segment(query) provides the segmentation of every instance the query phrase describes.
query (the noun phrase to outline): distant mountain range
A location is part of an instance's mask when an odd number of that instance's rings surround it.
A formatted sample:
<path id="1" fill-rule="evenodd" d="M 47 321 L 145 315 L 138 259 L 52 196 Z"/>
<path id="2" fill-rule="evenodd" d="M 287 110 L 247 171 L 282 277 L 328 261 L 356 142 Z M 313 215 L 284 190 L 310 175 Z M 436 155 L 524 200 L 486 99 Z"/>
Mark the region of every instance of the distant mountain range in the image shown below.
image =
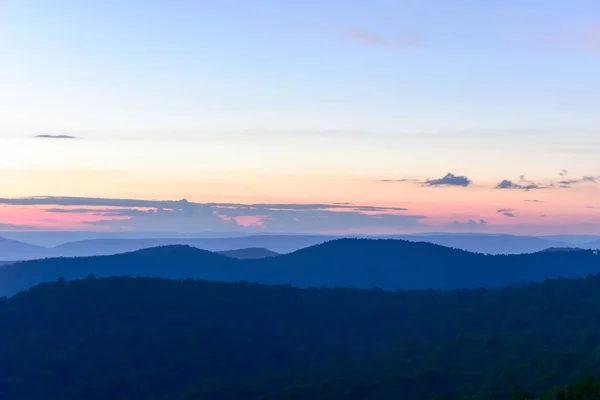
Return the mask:
<path id="1" fill-rule="evenodd" d="M 10 239 L 0 238 L 0 261 L 15 261 L 54 257 L 74 257 L 119 254 L 154 247 L 176 245 L 185 245 L 201 249 L 218 252 L 252 248 L 263 248 L 276 253 L 288 253 L 339 238 L 373 238 L 396 239 L 417 242 L 426 242 L 483 254 L 515 254 L 532 253 L 551 248 L 574 248 L 595 249 L 600 248 L 600 239 L 593 240 L 593 236 L 573 236 L 547 237 L 471 234 L 453 234 L 434 233 L 430 234 L 378 236 L 355 235 L 349 236 L 302 235 L 257 235 L 234 237 L 204 238 L 191 238 L 184 236 L 169 238 L 102 238 L 68 242 L 51 248 L 25 243 Z M 586 239 L 590 239 L 589 243 L 579 243 Z"/>
<path id="2" fill-rule="evenodd" d="M 166 246 L 109 256 L 43 259 L 16 263 L 0 268 L 0 296 L 9 296 L 38 283 L 52 281 L 60 277 L 67 279 L 85 278 L 89 273 L 98 277 L 121 276 L 158 277 L 173 279 L 191 278 L 218 281 L 245 281 L 269 284 L 289 284 L 302 287 L 337 286 L 367 288 L 376 287 L 389 290 L 408 289 L 447 289 L 482 287 L 500 287 L 519 282 L 534 282 L 550 278 L 583 276 L 600 272 L 600 257 L 589 250 L 548 252 L 517 255 L 484 255 L 422 242 L 395 240 L 340 239 L 302 249 L 289 254 L 257 259 L 238 259 L 188 246 Z"/>
<path id="3" fill-rule="evenodd" d="M 136 239 L 94 239 L 70 242 L 51 248 L 32 245 L 12 240 L 0 238 L 0 260 L 7 261 L 17 261 L 56 257 L 79 257 L 117 254 L 155 247 L 177 245 L 184 245 L 215 252 L 255 248 L 261 248 L 276 254 L 290 252 L 324 242 L 332 238 L 328 236 L 308 235 L 256 235 L 256 236 L 213 238 L 158 238 Z"/>
<path id="4" fill-rule="evenodd" d="M 5 261 L 26 260 L 47 257 L 51 254 L 51 250 L 46 248 L 0 237 L 0 260 Z"/>
<path id="5" fill-rule="evenodd" d="M 244 249 L 228 250 L 216 252 L 218 254 L 224 255 L 228 257 L 239 259 L 257 259 L 271 257 L 279 255 L 279 253 L 273 252 L 267 249 L 261 248 L 248 248 Z M 0 266 L 12 264 L 20 262 L 16 260 L 14 261 L 0 261 Z"/>
<path id="6" fill-rule="evenodd" d="M 562 240 L 529 236 L 497 235 L 462 235 L 442 234 L 432 235 L 406 235 L 389 237 L 405 240 L 414 241 L 423 241 L 449 247 L 456 248 L 472 252 L 487 254 L 513 254 L 534 253 L 551 247 L 558 248 L 574 247 L 572 243 Z"/>

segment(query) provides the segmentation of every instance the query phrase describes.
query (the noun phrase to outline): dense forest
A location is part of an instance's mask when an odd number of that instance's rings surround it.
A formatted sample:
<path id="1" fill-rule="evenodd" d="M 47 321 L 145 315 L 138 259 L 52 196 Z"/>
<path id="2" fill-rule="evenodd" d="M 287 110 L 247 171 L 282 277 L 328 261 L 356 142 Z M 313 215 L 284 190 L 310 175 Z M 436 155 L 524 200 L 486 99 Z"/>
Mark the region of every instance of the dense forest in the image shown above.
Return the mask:
<path id="1" fill-rule="evenodd" d="M 557 279 L 531 285 L 494 290 L 478 289 L 446 291 L 390 291 L 349 288 L 301 288 L 255 284 L 120 277 L 44 283 L 0 302 L 0 398 L 10 400 L 197 400 L 285 400 L 300 399 L 333 400 L 343 399 L 412 400 L 441 398 L 504 399 L 540 396 L 556 387 L 600 374 L 600 275 L 576 279 Z M 563 397 L 555 389 L 543 399 L 593 399 L 597 397 Z M 572 384 L 581 391 L 599 387 L 596 381 Z"/>
<path id="2" fill-rule="evenodd" d="M 544 252 L 515 255 L 484 255 L 422 242 L 411 242 L 400 240 L 340 239 L 299 250 L 293 253 L 257 259 L 235 259 L 216 253 L 187 246 L 165 246 L 110 256 L 44 259 L 13 264 L 0 268 L 0 296 L 8 296 L 42 282 L 51 282 L 60 277 L 67 279 L 82 279 L 91 273 L 98 277 L 123 276 L 157 277 L 171 279 L 195 278 L 216 281 L 244 281 L 268 284 L 289 284 L 303 287 L 340 286 L 366 288 L 379 287 L 387 290 L 410 289 L 418 290 L 487 287 L 501 287 L 519 282 L 540 281 L 551 278 L 569 278 L 600 272 L 600 256 L 589 250 Z"/>

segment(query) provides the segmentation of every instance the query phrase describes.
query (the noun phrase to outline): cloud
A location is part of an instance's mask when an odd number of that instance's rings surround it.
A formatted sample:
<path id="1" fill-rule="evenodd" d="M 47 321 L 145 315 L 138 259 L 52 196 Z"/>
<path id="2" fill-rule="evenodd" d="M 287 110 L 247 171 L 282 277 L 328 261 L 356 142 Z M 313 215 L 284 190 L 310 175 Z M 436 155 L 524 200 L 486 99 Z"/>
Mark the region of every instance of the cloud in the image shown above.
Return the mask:
<path id="1" fill-rule="evenodd" d="M 600 180 L 600 176 L 583 176 L 582 178 L 578 179 L 574 179 L 562 180 L 558 182 L 560 188 L 570 188 L 573 186 L 572 185 L 584 183 L 596 183 Z"/>
<path id="2" fill-rule="evenodd" d="M 536 203 L 546 203 L 545 201 L 534 199 L 527 199 L 529 200 L 524 200 L 525 202 Z"/>
<path id="3" fill-rule="evenodd" d="M 485 229 L 488 225 L 486 221 L 482 219 L 478 221 L 472 220 L 474 219 L 469 219 L 464 223 L 456 220 L 451 223 L 446 225 L 447 229 L 448 228 L 459 230 Z"/>
<path id="4" fill-rule="evenodd" d="M 459 186 L 464 187 L 468 186 L 473 182 L 465 176 L 458 176 L 451 173 L 447 173 L 444 177 L 436 179 L 429 179 L 424 181 L 417 179 L 406 178 L 394 179 L 382 179 L 377 182 L 390 183 L 399 183 L 410 182 L 417 183 L 421 182 L 423 186 L 431 187 L 446 186 Z"/>
<path id="5" fill-rule="evenodd" d="M 505 189 L 522 190 L 526 191 L 540 189 L 545 189 L 546 187 L 536 183 L 529 181 L 524 181 L 523 176 L 521 176 L 521 181 L 526 182 L 525 184 L 515 183 L 510 180 L 503 180 L 496 185 L 494 189 Z"/>
<path id="6" fill-rule="evenodd" d="M 510 209 L 500 209 L 495 212 L 502 214 L 506 217 L 512 218 L 516 217 L 516 213 L 515 215 L 516 210 Z"/>
<path id="7" fill-rule="evenodd" d="M 62 135 L 55 135 L 41 134 L 43 135 L 39 135 L 35 136 L 35 138 L 50 139 L 77 139 L 77 137 L 75 136 L 60 134 Z"/>
<path id="8" fill-rule="evenodd" d="M 420 182 L 420 180 L 418 179 L 403 178 L 399 179 L 385 179 L 379 180 L 379 182 L 388 183 L 395 183 L 414 182 Z"/>
<path id="9" fill-rule="evenodd" d="M 371 205 L 355 205 L 347 203 L 283 204 L 197 203 L 184 200 L 156 200 L 56 197 L 33 197 L 20 199 L 0 198 L 0 204 L 23 206 L 54 206 L 44 210 L 49 213 L 60 214 L 70 213 L 90 216 L 84 224 L 118 230 L 199 232 L 197 231 L 227 231 L 242 230 L 248 232 L 339 232 L 375 228 L 387 230 L 421 227 L 426 216 L 406 214 L 407 209 L 402 207 L 386 207 Z"/>
<path id="10" fill-rule="evenodd" d="M 473 182 L 465 176 L 458 176 L 451 173 L 447 173 L 444 177 L 437 179 L 425 180 L 424 186 L 434 187 L 439 186 L 458 186 L 465 187 L 470 185 Z"/>
<path id="11" fill-rule="evenodd" d="M 527 180 L 524 175 L 520 175 L 518 183 L 507 179 L 503 180 L 494 187 L 496 189 L 511 189 L 528 191 L 530 190 L 551 188 L 555 187 L 562 188 L 571 188 L 572 185 L 584 183 L 598 183 L 600 180 L 600 176 L 584 176 L 578 179 L 572 178 L 567 180 L 568 170 L 565 169 L 561 169 L 558 174 L 562 179 L 558 181 L 549 182 L 547 185 L 543 185 L 532 180 Z M 524 201 L 539 202 L 541 201 L 526 200 Z"/>

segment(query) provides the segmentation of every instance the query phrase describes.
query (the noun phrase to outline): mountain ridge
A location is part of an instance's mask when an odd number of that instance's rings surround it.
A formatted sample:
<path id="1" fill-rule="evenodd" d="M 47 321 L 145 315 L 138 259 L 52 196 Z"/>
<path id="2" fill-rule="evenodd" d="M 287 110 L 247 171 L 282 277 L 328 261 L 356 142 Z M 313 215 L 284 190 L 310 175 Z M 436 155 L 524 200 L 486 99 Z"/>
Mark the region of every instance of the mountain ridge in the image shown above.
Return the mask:
<path id="1" fill-rule="evenodd" d="M 337 286 L 367 288 L 377 287 L 388 290 L 449 289 L 480 287 L 502 287 L 518 282 L 533 282 L 553 278 L 585 276 L 600 271 L 600 257 L 587 250 L 562 252 L 543 252 L 519 255 L 485 255 L 423 242 L 415 242 L 387 239 L 338 239 L 287 254 L 258 259 L 238 259 L 184 245 L 165 246 L 108 256 L 97 256 L 70 258 L 53 258 L 20 262 L 0 268 L 0 295 L 11 295 L 38 283 L 52 281 L 60 277 L 67 279 L 85 278 L 89 273 L 99 277 L 116 276 L 132 276 L 183 279 L 189 278 L 228 282 L 243 281 L 270 284 L 287 284 L 300 287 Z"/>
<path id="2" fill-rule="evenodd" d="M 596 245 L 576 245 L 565 240 L 557 240 L 553 237 L 519 236 L 502 234 L 488 234 L 426 233 L 409 235 L 346 235 L 342 236 L 322 235 L 288 235 L 272 234 L 211 238 L 201 237 L 193 238 L 186 236 L 167 238 L 108 238 L 90 239 L 67 242 L 54 247 L 44 247 L 11 240 L 0 241 L 0 260 L 7 261 L 27 260 L 60 256 L 71 257 L 118 254 L 153 247 L 182 244 L 212 251 L 229 251 L 247 248 L 263 248 L 276 253 L 288 253 L 339 238 L 392 239 L 420 242 L 428 242 L 469 251 L 490 254 L 511 254 L 534 253 L 548 248 L 559 247 L 566 248 L 570 247 L 595 248 L 600 247 L 600 241 Z M 577 237 L 580 242 L 582 237 Z"/>

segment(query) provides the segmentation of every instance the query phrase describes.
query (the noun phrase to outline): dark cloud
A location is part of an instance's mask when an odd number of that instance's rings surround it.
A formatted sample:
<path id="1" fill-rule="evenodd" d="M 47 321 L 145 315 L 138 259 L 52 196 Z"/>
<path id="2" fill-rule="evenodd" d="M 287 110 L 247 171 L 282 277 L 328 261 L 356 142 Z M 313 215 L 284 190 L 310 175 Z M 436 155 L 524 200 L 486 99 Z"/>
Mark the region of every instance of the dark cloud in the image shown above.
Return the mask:
<path id="1" fill-rule="evenodd" d="M 66 135 L 53 135 L 44 134 L 40 135 L 35 136 L 35 138 L 50 139 L 77 139 L 77 137 L 76 136 Z"/>
<path id="2" fill-rule="evenodd" d="M 486 221 L 482 219 L 478 221 L 472 220 L 474 219 L 469 219 L 464 223 L 456 220 L 451 223 L 446 225 L 447 228 L 459 230 L 485 229 L 488 225 Z"/>
<path id="3" fill-rule="evenodd" d="M 512 218 L 516 217 L 516 213 L 515 215 L 516 210 L 510 209 L 500 209 L 495 212 L 502 214 L 506 217 Z"/>
<path id="4" fill-rule="evenodd" d="M 400 207 L 385 207 L 365 205 L 339 204 L 278 204 L 196 203 L 185 200 L 174 201 L 61 197 L 35 197 L 15 199 L 0 198 L 0 204 L 39 206 L 54 205 L 45 211 L 52 213 L 76 213 L 99 217 L 94 221 L 87 221 L 89 225 L 108 227 L 116 230 L 127 229 L 143 231 L 230 231 L 242 229 L 247 232 L 320 232 L 368 229 L 373 228 L 398 229 L 423 226 L 422 221 L 426 216 L 405 214 L 406 208 Z"/>
<path id="5" fill-rule="evenodd" d="M 425 181 L 424 186 L 434 187 L 441 186 L 459 186 L 464 187 L 468 186 L 473 182 L 465 176 L 458 176 L 451 173 L 447 173 L 444 177 L 437 179 L 431 179 Z"/>
<path id="6" fill-rule="evenodd" d="M 507 189 L 522 190 L 526 191 L 540 189 L 545 189 L 546 187 L 536 183 L 529 181 L 525 181 L 522 175 L 520 181 L 525 183 L 516 183 L 510 180 L 503 180 L 495 186 L 495 189 Z"/>
<path id="7" fill-rule="evenodd" d="M 574 179 L 562 180 L 558 182 L 560 188 L 569 188 L 573 185 L 584 183 L 596 183 L 600 180 L 600 176 L 583 176 L 582 178 L 578 179 Z"/>
<path id="8" fill-rule="evenodd" d="M 564 169 L 561 169 L 559 173 L 559 174 L 561 177 L 565 177 L 568 173 L 568 170 Z"/>

